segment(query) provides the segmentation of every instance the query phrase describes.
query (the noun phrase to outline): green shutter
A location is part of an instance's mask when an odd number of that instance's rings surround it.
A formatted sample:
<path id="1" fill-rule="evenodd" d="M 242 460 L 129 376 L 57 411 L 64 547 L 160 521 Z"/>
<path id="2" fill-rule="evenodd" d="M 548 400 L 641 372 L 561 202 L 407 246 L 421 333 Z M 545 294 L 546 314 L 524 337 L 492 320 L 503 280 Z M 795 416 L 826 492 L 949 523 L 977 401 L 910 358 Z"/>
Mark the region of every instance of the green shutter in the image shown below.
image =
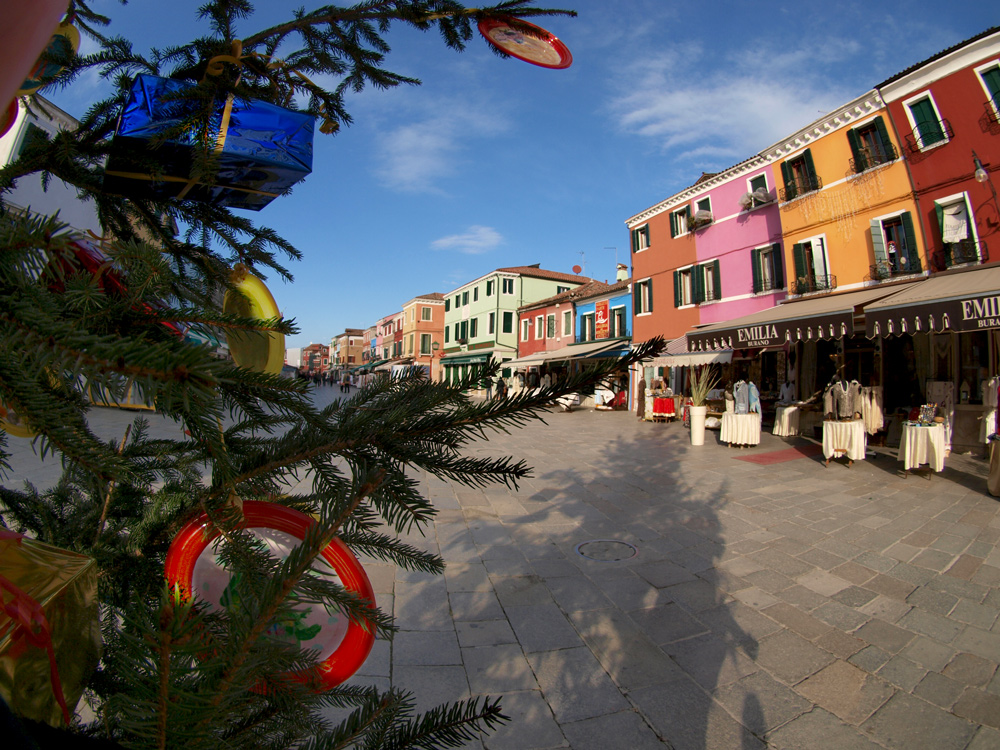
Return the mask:
<path id="1" fill-rule="evenodd" d="M 920 147 L 926 147 L 943 140 L 945 136 L 940 122 L 937 117 L 930 99 L 926 98 L 910 105 L 910 110 L 916 123 L 916 129 L 920 138 Z"/>
<path id="2" fill-rule="evenodd" d="M 811 150 L 807 148 L 804 152 L 803 156 L 809 181 L 809 185 L 807 187 L 807 191 L 819 188 L 818 187 L 818 182 L 817 175 L 811 154 Z"/>
<path id="3" fill-rule="evenodd" d="M 870 222 L 870 227 L 873 250 L 873 255 L 876 266 L 885 263 L 888 261 L 884 238 L 882 224 L 879 219 L 872 219 Z"/>
<path id="4" fill-rule="evenodd" d="M 783 161 L 780 165 L 782 177 L 785 189 L 785 197 L 786 201 L 790 201 L 796 197 L 796 185 L 791 171 L 787 162 Z"/>
<path id="5" fill-rule="evenodd" d="M 944 210 L 942 205 L 935 203 L 935 212 L 938 224 L 939 230 L 939 235 L 943 243 L 943 234 L 944 214 Z"/>
<path id="6" fill-rule="evenodd" d="M 651 242 L 650 229 L 648 224 L 641 228 L 641 231 L 645 240 L 645 247 L 647 248 L 651 246 Z"/>
<path id="7" fill-rule="evenodd" d="M 854 161 L 854 171 L 857 173 L 863 172 L 867 167 L 867 162 L 865 158 L 857 135 L 855 129 L 847 129 L 847 136 Z"/>
<path id="8" fill-rule="evenodd" d="M 704 274 L 707 268 L 707 264 L 693 266 L 691 270 L 692 288 L 692 301 L 696 304 L 703 302 L 705 299 L 705 293 Z"/>
<path id="9" fill-rule="evenodd" d="M 720 260 L 714 260 L 712 269 L 714 286 L 715 299 L 718 300 L 722 299 L 721 283 Z"/>
<path id="10" fill-rule="evenodd" d="M 673 238 L 677 237 L 679 233 L 677 223 L 677 216 L 675 212 L 672 212 L 670 215 L 671 237 Z"/>
<path id="11" fill-rule="evenodd" d="M 795 243 L 792 248 L 793 258 L 796 280 L 805 279 L 809 276 L 806 265 L 806 259 L 804 245 L 803 243 Z"/>
<path id="12" fill-rule="evenodd" d="M 771 246 L 773 262 L 773 285 L 774 289 L 779 289 L 784 288 L 785 284 L 783 271 L 784 263 L 784 257 L 780 243 L 776 243 Z"/>
<path id="13" fill-rule="evenodd" d="M 883 162 L 889 162 L 893 157 L 893 145 L 890 138 L 881 116 L 875 118 L 874 123 L 882 149 Z"/>
<path id="14" fill-rule="evenodd" d="M 645 282 L 648 292 L 648 297 L 647 301 L 648 305 L 646 312 L 652 312 L 653 308 L 653 300 L 652 281 L 652 277 Z"/>
<path id="15" fill-rule="evenodd" d="M 1000 66 L 994 66 L 988 70 L 980 72 L 992 100 L 996 105 L 1000 96 Z"/>
<path id="16" fill-rule="evenodd" d="M 631 250 L 634 254 L 638 249 L 638 230 L 632 230 L 631 235 Z"/>
<path id="17" fill-rule="evenodd" d="M 679 271 L 675 271 L 673 275 L 674 277 L 674 301 L 675 307 L 681 307 L 683 300 L 681 275 Z"/>
<path id="18" fill-rule="evenodd" d="M 913 273 L 917 273 L 922 271 L 922 266 L 917 246 L 913 223 L 909 212 L 904 212 L 901 217 L 905 242 L 908 264 L 908 270 Z"/>
<path id="19" fill-rule="evenodd" d="M 761 258 L 761 251 L 758 249 L 751 249 L 751 266 L 753 290 L 754 293 L 761 293 L 762 289 Z"/>
<path id="20" fill-rule="evenodd" d="M 641 305 L 640 284 L 634 281 L 632 285 L 633 297 L 633 310 L 635 314 L 642 312 Z"/>

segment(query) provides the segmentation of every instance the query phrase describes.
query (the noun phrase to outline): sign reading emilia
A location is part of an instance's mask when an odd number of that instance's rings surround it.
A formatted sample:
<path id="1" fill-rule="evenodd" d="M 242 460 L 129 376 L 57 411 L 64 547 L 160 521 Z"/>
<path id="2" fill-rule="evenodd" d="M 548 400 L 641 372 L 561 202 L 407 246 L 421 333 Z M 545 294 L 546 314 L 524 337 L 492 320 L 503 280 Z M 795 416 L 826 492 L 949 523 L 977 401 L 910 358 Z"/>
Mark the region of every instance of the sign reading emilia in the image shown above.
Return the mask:
<path id="1" fill-rule="evenodd" d="M 771 323 L 766 325 L 761 325 L 744 327 L 736 329 L 737 340 L 732 343 L 739 348 L 754 347 L 765 347 L 784 343 L 784 336 L 779 334 L 777 327 Z"/>
<path id="2" fill-rule="evenodd" d="M 1000 296 L 990 296 L 971 299 L 961 300 L 961 325 L 957 330 L 968 330 L 1000 328 Z"/>
<path id="3" fill-rule="evenodd" d="M 990 294 L 971 297 L 922 301 L 890 308 L 871 308 L 866 310 L 866 325 L 869 335 L 891 335 L 924 331 L 942 331 L 965 332 L 1000 328 L 1000 295 L 992 291 Z"/>

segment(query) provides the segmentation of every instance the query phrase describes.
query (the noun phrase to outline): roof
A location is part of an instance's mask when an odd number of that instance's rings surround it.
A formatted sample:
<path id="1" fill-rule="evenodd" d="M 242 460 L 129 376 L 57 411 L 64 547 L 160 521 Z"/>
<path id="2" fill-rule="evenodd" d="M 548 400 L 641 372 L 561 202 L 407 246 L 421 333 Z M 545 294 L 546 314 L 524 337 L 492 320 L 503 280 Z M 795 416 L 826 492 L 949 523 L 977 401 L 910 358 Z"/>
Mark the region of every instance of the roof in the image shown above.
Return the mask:
<path id="1" fill-rule="evenodd" d="M 876 88 L 881 88 L 932 62 L 941 58 L 965 46 L 985 37 L 1000 31 L 1000 26 L 993 26 L 971 37 L 941 51 L 924 60 L 917 63 L 903 70 L 882 82 L 877 84 Z"/>
<path id="2" fill-rule="evenodd" d="M 606 283 L 594 280 L 592 280 L 580 286 L 560 293 L 547 298 L 526 304 L 518 308 L 519 310 L 527 310 L 571 300 L 582 298 L 595 294 L 599 294 L 608 291 L 611 287 Z"/>
<path id="3" fill-rule="evenodd" d="M 418 295 L 412 299 L 416 300 L 438 300 L 436 301 L 444 300 L 445 297 L 443 293 L 430 293 L 426 294 Z"/>
<path id="4" fill-rule="evenodd" d="M 536 264 L 535 265 L 510 267 L 496 269 L 496 272 L 516 274 L 536 278 L 560 281 L 567 281 L 579 284 L 582 284 L 593 280 L 588 277 L 542 269 Z"/>

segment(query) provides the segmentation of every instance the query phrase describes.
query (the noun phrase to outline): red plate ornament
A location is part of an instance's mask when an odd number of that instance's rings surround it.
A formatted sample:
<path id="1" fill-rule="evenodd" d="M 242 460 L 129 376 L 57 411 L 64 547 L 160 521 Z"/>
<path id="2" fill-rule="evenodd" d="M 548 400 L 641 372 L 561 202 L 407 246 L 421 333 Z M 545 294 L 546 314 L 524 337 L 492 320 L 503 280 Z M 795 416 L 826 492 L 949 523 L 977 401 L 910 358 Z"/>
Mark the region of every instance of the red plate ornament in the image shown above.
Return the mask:
<path id="1" fill-rule="evenodd" d="M 330 614 L 324 607 L 304 606 L 298 607 L 296 618 L 275 628 L 271 635 L 295 642 L 302 648 L 318 651 L 318 674 L 294 673 L 295 678 L 306 680 L 317 676 L 322 690 L 329 689 L 345 681 L 358 670 L 367 658 L 374 644 L 374 625 L 367 628 L 350 620 L 344 613 Z M 228 572 L 219 565 L 215 552 L 215 542 L 221 534 L 203 513 L 184 527 L 171 544 L 165 563 L 165 573 L 171 587 L 177 585 L 186 595 L 193 593 L 217 612 L 231 604 Z M 304 513 L 274 503 L 247 501 L 243 506 L 246 529 L 262 540 L 276 558 L 283 559 L 301 542 L 314 520 Z M 339 539 L 335 539 L 314 563 L 313 572 L 335 582 L 375 606 L 375 597 L 367 575 L 355 556 Z"/>
<path id="2" fill-rule="evenodd" d="M 519 27 L 513 27 L 506 21 L 494 18 L 484 18 L 478 22 L 479 31 L 489 43 L 504 52 L 520 60 L 542 67 L 554 69 L 568 68 L 572 63 L 572 54 L 563 42 L 546 30 L 524 21 L 519 21 Z M 530 28 L 534 32 L 524 30 L 521 25 Z"/>

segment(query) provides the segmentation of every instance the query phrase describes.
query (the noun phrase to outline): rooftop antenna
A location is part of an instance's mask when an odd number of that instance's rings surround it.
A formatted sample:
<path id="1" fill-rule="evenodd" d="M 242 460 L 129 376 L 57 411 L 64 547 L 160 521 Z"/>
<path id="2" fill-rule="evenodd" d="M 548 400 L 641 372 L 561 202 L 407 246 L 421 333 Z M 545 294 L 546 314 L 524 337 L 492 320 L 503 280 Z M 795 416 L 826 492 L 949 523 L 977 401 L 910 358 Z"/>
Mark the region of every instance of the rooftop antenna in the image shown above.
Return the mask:
<path id="1" fill-rule="evenodd" d="M 585 273 L 586 266 L 585 261 L 585 252 L 581 251 L 577 254 L 581 254 L 581 273 Z"/>

